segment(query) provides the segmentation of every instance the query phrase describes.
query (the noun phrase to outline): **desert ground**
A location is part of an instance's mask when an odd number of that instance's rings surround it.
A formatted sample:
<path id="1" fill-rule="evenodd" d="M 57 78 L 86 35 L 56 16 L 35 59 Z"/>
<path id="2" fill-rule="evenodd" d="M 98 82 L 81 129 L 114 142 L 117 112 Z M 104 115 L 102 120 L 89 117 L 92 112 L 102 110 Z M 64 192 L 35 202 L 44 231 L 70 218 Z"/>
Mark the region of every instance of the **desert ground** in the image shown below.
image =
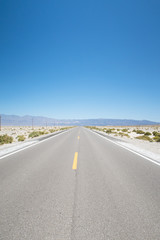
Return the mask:
<path id="1" fill-rule="evenodd" d="M 88 127 L 91 129 L 97 131 L 104 132 L 106 135 L 111 136 L 117 140 L 121 141 L 121 144 L 141 153 L 154 158 L 155 159 L 160 160 L 160 125 L 149 125 L 145 126 L 104 126 Z"/>
<path id="2" fill-rule="evenodd" d="M 33 127 L 29 126 L 3 126 L 1 127 L 0 136 L 0 151 L 6 148 L 8 148 L 12 146 L 16 146 L 20 144 L 22 145 L 22 142 L 25 143 L 36 140 L 39 137 L 43 135 L 50 134 L 51 134 L 55 132 L 64 130 L 70 127 L 58 126 L 53 127 L 49 126 L 45 127 L 44 126 L 40 127 L 39 126 L 31 128 Z"/>
<path id="3" fill-rule="evenodd" d="M 126 146 L 151 157 L 155 159 L 160 160 L 160 125 L 152 125 L 148 126 L 99 126 L 93 127 L 91 126 L 87 127 L 95 131 L 99 131 L 120 141 L 122 145 Z M 71 127 L 67 127 L 61 126 L 55 127 L 46 126 L 48 127 L 40 127 L 38 126 L 33 128 L 30 126 L 2 126 L 0 133 L 0 152 L 2 153 L 3 150 L 12 146 L 16 146 L 20 144 L 25 143 L 36 140 L 39 137 L 43 135 L 50 134 L 56 131 L 60 131 Z M 2 141 L 2 136 L 5 135 L 12 138 L 11 143 Z"/>

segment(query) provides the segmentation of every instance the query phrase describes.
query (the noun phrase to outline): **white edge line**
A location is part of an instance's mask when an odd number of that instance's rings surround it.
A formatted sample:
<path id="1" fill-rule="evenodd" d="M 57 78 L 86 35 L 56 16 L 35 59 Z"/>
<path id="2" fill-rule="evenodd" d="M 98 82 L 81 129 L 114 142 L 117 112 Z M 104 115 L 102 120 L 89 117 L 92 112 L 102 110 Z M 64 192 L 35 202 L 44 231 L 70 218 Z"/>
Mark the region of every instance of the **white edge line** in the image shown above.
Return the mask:
<path id="1" fill-rule="evenodd" d="M 130 149 L 130 148 L 124 146 L 119 143 L 117 143 L 111 140 L 106 137 L 101 135 L 96 132 L 92 131 L 93 130 L 87 129 L 89 130 L 93 133 L 105 139 L 106 140 L 111 142 L 114 143 L 114 144 L 119 146 L 137 155 L 144 158 L 145 159 L 159 166 L 160 166 L 160 162 L 159 164 L 155 159 L 155 161 L 151 159 L 150 158 L 143 155 L 135 151 Z"/>
<path id="2" fill-rule="evenodd" d="M 23 148 L 23 147 L 20 149 L 16 150 L 1 157 L 0 158 L 1 159 L 5 158 L 19 152 L 31 147 L 32 147 L 36 145 L 46 141 L 60 135 L 66 133 L 67 131 L 63 132 L 62 132 L 51 137 L 49 137 L 46 139 L 40 141 L 36 140 L 37 142 L 36 143 L 32 143 L 32 144 Z M 70 131 L 69 129 L 68 131 Z"/>

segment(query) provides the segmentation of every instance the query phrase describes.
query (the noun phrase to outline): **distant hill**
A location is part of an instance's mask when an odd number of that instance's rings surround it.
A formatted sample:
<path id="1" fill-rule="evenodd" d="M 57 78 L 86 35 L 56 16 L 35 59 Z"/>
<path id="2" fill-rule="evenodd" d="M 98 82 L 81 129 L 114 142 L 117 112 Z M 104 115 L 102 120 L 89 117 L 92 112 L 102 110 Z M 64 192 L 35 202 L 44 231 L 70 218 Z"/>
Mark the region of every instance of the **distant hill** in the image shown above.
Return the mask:
<path id="1" fill-rule="evenodd" d="M 64 119 L 60 120 L 60 119 L 49 118 L 41 116 L 31 116 L 27 115 L 25 116 L 9 115 L 1 114 L 2 125 L 5 126 L 32 126 L 32 122 L 34 127 L 35 126 L 58 126 L 56 125 L 62 126 L 66 126 L 64 125 L 71 126 L 123 126 L 142 125 L 155 125 L 160 124 L 160 123 L 146 120 L 140 120 L 120 119 L 68 119 Z"/>

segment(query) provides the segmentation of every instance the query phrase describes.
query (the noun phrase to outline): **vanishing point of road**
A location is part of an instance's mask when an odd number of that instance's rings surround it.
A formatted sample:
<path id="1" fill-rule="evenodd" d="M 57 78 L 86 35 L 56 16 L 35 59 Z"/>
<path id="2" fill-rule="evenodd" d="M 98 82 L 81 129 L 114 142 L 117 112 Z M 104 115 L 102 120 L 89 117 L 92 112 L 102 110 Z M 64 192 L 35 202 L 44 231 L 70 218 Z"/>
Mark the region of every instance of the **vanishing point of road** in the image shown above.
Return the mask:
<path id="1" fill-rule="evenodd" d="M 160 240 L 160 167 L 152 162 L 148 161 L 144 158 L 119 146 L 86 128 L 80 127 L 76 127 L 61 134 L 57 135 L 28 148 L 8 156 L 0 159 L 0 240 L 111 240 Z"/>

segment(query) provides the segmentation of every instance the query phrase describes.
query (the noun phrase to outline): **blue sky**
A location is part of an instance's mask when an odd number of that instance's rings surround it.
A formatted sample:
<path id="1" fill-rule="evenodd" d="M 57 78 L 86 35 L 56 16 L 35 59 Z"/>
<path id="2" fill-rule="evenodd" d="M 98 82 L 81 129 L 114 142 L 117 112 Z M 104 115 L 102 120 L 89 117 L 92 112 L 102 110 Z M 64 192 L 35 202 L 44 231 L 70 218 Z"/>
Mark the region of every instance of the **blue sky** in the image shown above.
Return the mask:
<path id="1" fill-rule="evenodd" d="M 97 1 L 91 0 L 44 0 L 0 0 L 0 30 L 1 34 L 0 41 L 0 113 L 22 115 L 38 115 L 56 118 L 111 118 L 144 119 L 160 121 L 160 0 L 101 0 Z"/>

